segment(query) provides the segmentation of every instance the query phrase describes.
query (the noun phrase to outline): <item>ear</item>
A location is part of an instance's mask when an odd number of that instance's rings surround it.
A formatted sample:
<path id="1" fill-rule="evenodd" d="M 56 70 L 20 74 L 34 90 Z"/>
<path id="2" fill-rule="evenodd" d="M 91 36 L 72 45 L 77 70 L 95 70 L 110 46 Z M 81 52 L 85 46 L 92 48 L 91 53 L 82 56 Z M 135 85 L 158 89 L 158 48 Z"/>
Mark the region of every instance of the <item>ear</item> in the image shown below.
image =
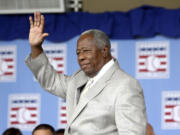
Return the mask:
<path id="1" fill-rule="evenodd" d="M 109 46 L 104 46 L 101 51 L 104 58 L 107 58 L 109 56 L 109 52 L 110 50 Z"/>

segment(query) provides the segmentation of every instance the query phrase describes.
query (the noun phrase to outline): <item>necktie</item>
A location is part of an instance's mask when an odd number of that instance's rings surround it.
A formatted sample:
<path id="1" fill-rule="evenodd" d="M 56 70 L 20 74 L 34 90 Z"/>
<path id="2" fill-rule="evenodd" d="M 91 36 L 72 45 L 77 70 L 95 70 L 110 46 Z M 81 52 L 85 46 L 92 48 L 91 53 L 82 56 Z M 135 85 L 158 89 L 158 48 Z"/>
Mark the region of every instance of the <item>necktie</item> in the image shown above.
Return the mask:
<path id="1" fill-rule="evenodd" d="M 86 92 L 87 94 L 88 89 L 91 88 L 91 87 L 93 83 L 93 79 L 89 79 L 86 85 L 81 93 L 79 101 L 80 101 L 85 94 Z"/>

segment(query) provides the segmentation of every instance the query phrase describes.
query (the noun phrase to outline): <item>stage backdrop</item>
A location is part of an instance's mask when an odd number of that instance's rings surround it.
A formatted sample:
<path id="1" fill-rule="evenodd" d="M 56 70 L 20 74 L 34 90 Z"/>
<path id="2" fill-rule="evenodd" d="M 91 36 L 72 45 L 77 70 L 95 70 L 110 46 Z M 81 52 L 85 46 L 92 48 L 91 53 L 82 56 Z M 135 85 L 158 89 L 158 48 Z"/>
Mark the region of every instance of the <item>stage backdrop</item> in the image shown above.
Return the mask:
<path id="1" fill-rule="evenodd" d="M 130 40 L 111 40 L 112 46 L 111 50 L 114 57 L 117 58 L 120 64 L 121 68 L 131 75 L 139 80 L 143 88 L 147 110 L 147 115 L 149 123 L 153 126 L 156 135 L 176 135 L 180 134 L 180 66 L 180 39 L 174 39 L 157 36 L 153 38 Z M 13 40 L 11 41 L 1 41 L 0 44 L 0 134 L 9 127 L 17 127 L 21 129 L 24 135 L 31 135 L 32 130 L 37 124 L 46 123 L 53 125 L 56 129 L 65 127 L 66 121 L 66 107 L 65 100 L 59 98 L 44 91 L 35 79 L 30 71 L 25 64 L 24 60 L 30 52 L 30 47 L 27 40 Z M 77 63 L 76 48 L 76 43 L 78 36 L 63 43 L 54 43 L 46 40 L 43 45 L 45 51 L 50 61 L 58 73 L 64 73 L 71 75 L 80 68 Z"/>

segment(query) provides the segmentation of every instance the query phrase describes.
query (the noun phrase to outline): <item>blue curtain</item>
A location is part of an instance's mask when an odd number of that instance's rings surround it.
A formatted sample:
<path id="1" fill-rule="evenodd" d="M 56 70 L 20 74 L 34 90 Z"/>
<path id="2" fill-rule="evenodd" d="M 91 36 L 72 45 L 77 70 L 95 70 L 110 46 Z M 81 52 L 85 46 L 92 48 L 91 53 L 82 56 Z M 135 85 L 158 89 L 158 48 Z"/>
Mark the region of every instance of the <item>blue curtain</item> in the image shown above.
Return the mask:
<path id="1" fill-rule="evenodd" d="M 116 12 L 94 13 L 83 12 L 73 13 L 51 14 L 45 14 L 45 32 L 48 32 L 50 34 L 46 39 L 55 42 L 61 42 L 66 41 L 78 35 L 82 32 L 88 29 L 95 29 L 93 28 L 99 29 L 107 33 L 111 39 L 133 39 L 139 37 L 152 37 L 158 34 L 173 38 L 180 36 L 180 9 L 175 9 L 171 10 L 157 7 L 145 6 L 138 8 L 134 9 L 127 12 Z M 30 15 L 25 14 L 21 15 L 0 15 L 0 40 L 7 41 L 17 39 L 28 39 L 29 27 L 29 19 L 28 19 Z"/>

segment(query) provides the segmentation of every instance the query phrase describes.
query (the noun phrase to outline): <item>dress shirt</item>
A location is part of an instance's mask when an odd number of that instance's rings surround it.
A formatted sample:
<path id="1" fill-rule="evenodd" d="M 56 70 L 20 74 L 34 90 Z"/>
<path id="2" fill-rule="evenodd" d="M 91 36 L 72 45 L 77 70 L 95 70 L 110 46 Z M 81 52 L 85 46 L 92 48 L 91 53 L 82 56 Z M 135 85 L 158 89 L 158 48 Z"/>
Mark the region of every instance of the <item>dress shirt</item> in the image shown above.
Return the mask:
<path id="1" fill-rule="evenodd" d="M 93 81 L 90 87 L 89 88 L 93 86 L 103 75 L 108 71 L 106 70 L 109 70 L 114 63 L 114 59 L 111 59 L 109 62 L 104 65 L 98 73 L 97 75 L 90 79 L 93 79 Z"/>

